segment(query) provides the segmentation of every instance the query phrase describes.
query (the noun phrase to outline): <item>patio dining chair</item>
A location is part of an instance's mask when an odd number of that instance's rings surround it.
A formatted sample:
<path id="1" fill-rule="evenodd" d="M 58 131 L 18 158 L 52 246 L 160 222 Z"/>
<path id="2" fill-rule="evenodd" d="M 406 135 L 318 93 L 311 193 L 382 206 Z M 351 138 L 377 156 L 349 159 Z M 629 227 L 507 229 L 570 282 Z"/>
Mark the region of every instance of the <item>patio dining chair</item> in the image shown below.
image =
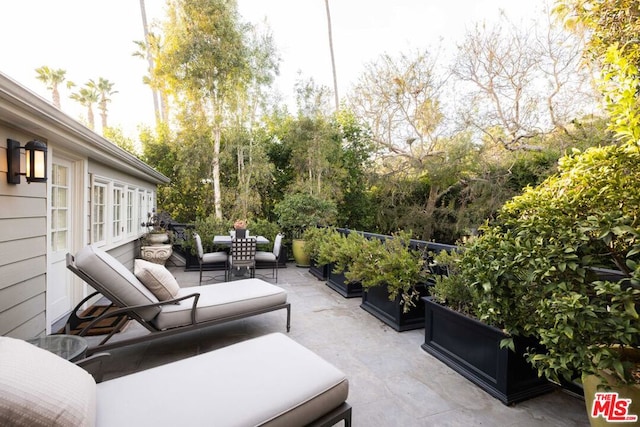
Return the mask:
<path id="1" fill-rule="evenodd" d="M 255 238 L 251 237 L 249 238 L 236 238 L 232 240 L 230 252 L 228 258 L 228 263 L 229 271 L 226 278 L 230 280 L 234 269 L 245 268 L 249 270 L 251 279 L 255 277 L 256 254 L 257 242 Z"/>
<path id="2" fill-rule="evenodd" d="M 274 277 L 277 284 L 279 262 L 283 236 L 284 234 L 278 233 L 275 238 L 273 247 L 272 251 L 257 251 L 255 256 L 256 262 L 272 266 L 272 277 Z"/>
<path id="3" fill-rule="evenodd" d="M 193 236 L 197 246 L 199 265 L 200 275 L 199 280 L 199 284 L 202 285 L 203 267 L 207 267 L 216 266 L 224 268 L 224 281 L 227 281 L 227 273 L 228 269 L 227 262 L 227 253 L 223 251 L 220 251 L 205 253 L 203 247 L 201 238 L 198 233 L 193 232 Z"/>

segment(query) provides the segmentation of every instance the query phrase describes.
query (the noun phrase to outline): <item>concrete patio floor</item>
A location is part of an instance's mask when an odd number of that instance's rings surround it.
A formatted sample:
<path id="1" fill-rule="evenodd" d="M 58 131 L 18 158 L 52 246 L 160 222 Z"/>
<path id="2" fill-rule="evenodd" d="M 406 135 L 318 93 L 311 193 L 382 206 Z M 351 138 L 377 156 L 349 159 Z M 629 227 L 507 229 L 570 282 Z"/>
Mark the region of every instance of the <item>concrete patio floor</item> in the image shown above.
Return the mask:
<path id="1" fill-rule="evenodd" d="M 424 351 L 420 347 L 424 340 L 424 329 L 398 333 L 360 308 L 360 298 L 345 299 L 309 273 L 307 269 L 290 264 L 279 272 L 278 285 L 287 290 L 292 312 L 290 337 L 323 357 L 345 372 L 350 382 L 349 402 L 353 408 L 353 427 L 391 426 L 589 426 L 583 401 L 560 390 L 510 406 L 504 405 Z M 271 332 L 285 332 L 285 312 L 281 310 L 172 337 L 110 351 L 112 357 L 105 367 L 105 380 L 209 351 Z M 184 272 L 182 267 L 169 267 L 182 287 L 198 285 L 198 272 Z M 124 334 L 138 334 L 138 326 L 131 322 Z M 271 270 L 258 270 L 258 274 L 268 274 Z M 273 279 L 262 277 L 274 284 Z"/>

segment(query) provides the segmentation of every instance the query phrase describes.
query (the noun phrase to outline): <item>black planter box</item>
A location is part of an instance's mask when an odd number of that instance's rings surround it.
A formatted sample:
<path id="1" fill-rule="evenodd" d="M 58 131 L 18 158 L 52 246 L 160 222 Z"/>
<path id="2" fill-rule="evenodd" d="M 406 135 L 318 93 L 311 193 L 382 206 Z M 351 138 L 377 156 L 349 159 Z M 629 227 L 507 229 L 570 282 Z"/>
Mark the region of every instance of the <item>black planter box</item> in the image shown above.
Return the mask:
<path id="1" fill-rule="evenodd" d="M 328 266 L 327 264 L 319 265 L 316 264 L 315 260 L 311 259 L 310 264 L 309 272 L 319 280 L 326 280 L 328 275 Z"/>
<path id="2" fill-rule="evenodd" d="M 360 282 L 351 282 L 347 281 L 344 273 L 337 273 L 333 272 L 333 264 L 328 264 L 328 276 L 325 284 L 346 298 L 362 297 L 363 291 L 362 286 Z"/>
<path id="3" fill-rule="evenodd" d="M 556 387 L 544 378 L 539 378 L 535 369 L 525 360 L 523 353 L 527 347 L 535 347 L 536 341 L 515 337 L 515 353 L 507 348 L 500 348 L 500 341 L 507 337 L 502 331 L 436 303 L 429 298 L 423 298 L 425 313 L 425 341 L 421 348 L 440 360 L 460 374 L 506 405 L 521 401 L 552 391 Z"/>
<path id="4" fill-rule="evenodd" d="M 415 307 L 411 307 L 409 311 L 405 313 L 403 307 L 400 303 L 400 295 L 393 301 L 389 300 L 389 295 L 386 286 L 377 286 L 363 290 L 361 308 L 399 332 L 410 330 L 424 328 L 424 303 L 422 298 L 419 298 Z M 428 295 L 428 284 L 420 284 L 416 287 L 421 296 Z"/>

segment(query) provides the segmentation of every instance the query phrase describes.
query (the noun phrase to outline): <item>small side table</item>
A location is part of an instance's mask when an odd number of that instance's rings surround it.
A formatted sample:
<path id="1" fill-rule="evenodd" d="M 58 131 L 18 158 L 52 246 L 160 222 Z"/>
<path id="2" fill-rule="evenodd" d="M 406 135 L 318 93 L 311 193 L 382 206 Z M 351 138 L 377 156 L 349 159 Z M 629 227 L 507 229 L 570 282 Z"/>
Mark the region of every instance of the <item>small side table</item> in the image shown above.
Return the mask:
<path id="1" fill-rule="evenodd" d="M 79 336 L 59 334 L 61 335 L 52 335 L 30 339 L 26 341 L 40 348 L 41 348 L 49 351 L 69 361 L 74 362 L 82 359 L 85 357 L 88 347 L 87 339 Z"/>

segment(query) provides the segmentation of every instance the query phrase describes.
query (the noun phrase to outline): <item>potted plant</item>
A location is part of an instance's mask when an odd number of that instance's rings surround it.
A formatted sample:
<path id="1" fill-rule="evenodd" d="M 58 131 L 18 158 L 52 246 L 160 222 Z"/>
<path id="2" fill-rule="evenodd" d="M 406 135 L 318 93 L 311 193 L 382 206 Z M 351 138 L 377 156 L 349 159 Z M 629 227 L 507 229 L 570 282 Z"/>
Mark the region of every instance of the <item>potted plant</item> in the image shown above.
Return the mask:
<path id="1" fill-rule="evenodd" d="M 275 206 L 274 210 L 278 219 L 278 223 L 287 236 L 292 240 L 293 255 L 297 266 L 302 267 L 309 267 L 310 263 L 309 255 L 304 251 L 304 241 L 302 238 L 303 232 L 310 227 L 314 227 L 331 225 L 335 219 L 336 213 L 336 207 L 333 201 L 322 199 L 307 193 L 289 193 Z"/>
<path id="2" fill-rule="evenodd" d="M 169 241 L 170 237 L 166 227 L 169 224 L 163 219 L 161 214 L 158 214 L 154 212 L 148 212 L 147 217 L 147 221 L 141 224 L 143 226 L 147 228 L 147 233 L 143 237 L 146 244 L 150 245 L 159 244 L 163 244 Z"/>
<path id="3" fill-rule="evenodd" d="M 170 242 L 171 238 L 167 228 L 169 221 L 168 214 L 156 214 L 155 211 L 147 213 L 147 221 L 141 225 L 147 227 L 147 233 L 142 237 L 141 254 L 141 258 L 148 261 L 164 265 L 165 261 L 173 254 L 173 248 Z"/>
<path id="4" fill-rule="evenodd" d="M 329 237 L 334 232 L 334 228 L 324 227 L 313 227 L 311 228 L 307 228 L 303 233 L 303 239 L 305 243 L 304 249 L 310 259 L 310 265 L 309 272 L 321 281 L 327 279 L 329 263 L 319 261 L 319 251 Z"/>
<path id="5" fill-rule="evenodd" d="M 233 224 L 234 236 L 238 238 L 243 238 L 246 236 L 247 226 L 247 221 L 243 219 L 236 219 Z"/>
<path id="6" fill-rule="evenodd" d="M 530 188 L 504 205 L 495 224 L 482 228 L 482 233 L 465 251 L 462 257 L 459 274 L 460 285 L 466 285 L 475 305 L 476 314 L 481 321 L 500 327 L 507 333 L 502 346 L 514 348 L 514 337 L 531 337 L 541 345 L 527 348 L 527 359 L 541 376 L 559 383 L 584 379 L 584 384 L 600 383 L 601 392 L 617 392 L 616 396 L 640 403 L 640 398 L 623 394 L 638 387 L 638 364 L 635 355 L 640 345 L 640 318 L 638 311 L 640 300 L 640 236 L 638 210 L 640 203 L 640 148 L 633 144 L 593 148 L 561 159 L 558 173 L 534 188 Z M 596 397 L 597 390 L 585 389 L 588 414 L 595 414 L 598 421 L 603 419 L 607 404 Z M 624 280 L 602 280 L 598 268 L 618 269 Z M 640 416 L 637 405 L 628 412 Z"/>
<path id="7" fill-rule="evenodd" d="M 329 233 L 327 233 L 321 241 L 317 251 L 317 262 L 321 264 L 326 264 L 328 267 L 326 284 L 345 298 L 362 297 L 362 284 L 356 280 L 348 280 L 345 273 L 349 270 L 349 266 L 357 255 L 361 252 L 366 240 L 362 233 L 350 230 L 334 230 Z"/>
<path id="8" fill-rule="evenodd" d="M 375 237 L 361 240 L 360 248 L 349 265 L 349 271 L 345 274 L 348 280 L 360 282 L 363 288 L 362 303 L 362 308 L 398 331 L 402 331 L 424 327 L 424 311 L 420 297 L 427 295 L 427 280 L 429 273 L 425 266 L 425 259 L 422 251 L 410 249 L 410 232 L 398 232 L 387 238 L 380 239 Z"/>
<path id="9" fill-rule="evenodd" d="M 442 251 L 435 256 L 435 262 L 440 270 L 445 270 L 446 274 L 436 276 L 434 286 L 430 288 L 431 297 L 423 297 L 425 314 L 424 320 L 425 330 L 425 338 L 422 349 L 443 362 L 457 372 L 506 405 L 528 399 L 553 390 L 554 386 L 545 379 L 538 376 L 537 372 L 527 361 L 525 355 L 529 347 L 537 345 L 537 340 L 518 336 L 514 337 L 506 333 L 501 324 L 492 324 L 482 320 L 477 308 L 482 296 L 472 284 L 480 274 L 476 270 L 489 270 L 493 267 L 490 261 L 485 264 L 477 257 L 487 246 L 500 245 L 495 240 L 483 239 L 484 244 L 468 244 L 466 248 L 450 252 Z M 512 344 L 510 348 L 504 345 L 507 339 L 512 339 Z"/>

